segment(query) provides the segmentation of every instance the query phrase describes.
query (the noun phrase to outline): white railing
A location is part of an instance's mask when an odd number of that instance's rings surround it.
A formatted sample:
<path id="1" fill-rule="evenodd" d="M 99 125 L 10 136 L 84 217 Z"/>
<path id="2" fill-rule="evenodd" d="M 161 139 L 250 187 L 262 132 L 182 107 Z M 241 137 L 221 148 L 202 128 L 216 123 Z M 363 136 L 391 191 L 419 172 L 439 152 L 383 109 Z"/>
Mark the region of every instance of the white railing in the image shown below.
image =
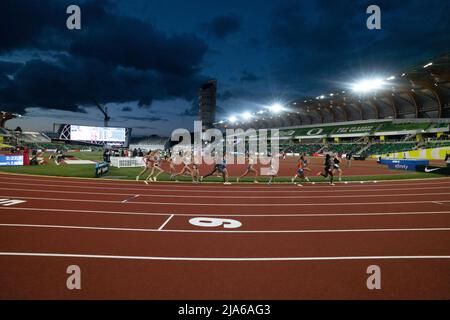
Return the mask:
<path id="1" fill-rule="evenodd" d="M 112 157 L 110 158 L 111 162 L 111 166 L 120 168 L 127 167 L 142 167 L 145 165 L 142 157 Z"/>

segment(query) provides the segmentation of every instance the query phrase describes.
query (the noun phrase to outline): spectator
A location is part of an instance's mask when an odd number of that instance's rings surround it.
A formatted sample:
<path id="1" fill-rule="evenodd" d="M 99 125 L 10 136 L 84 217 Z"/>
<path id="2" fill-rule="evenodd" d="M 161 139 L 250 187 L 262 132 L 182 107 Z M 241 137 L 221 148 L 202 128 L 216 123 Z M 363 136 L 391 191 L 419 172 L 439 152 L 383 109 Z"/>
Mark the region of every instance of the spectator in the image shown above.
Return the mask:
<path id="1" fill-rule="evenodd" d="M 60 163 L 63 157 L 63 151 L 60 149 L 58 149 L 56 153 L 55 159 L 55 163 L 56 165 L 60 165 Z"/>
<path id="2" fill-rule="evenodd" d="M 105 149 L 103 153 L 103 161 L 109 163 L 110 163 L 110 159 L 111 153 L 109 149 Z"/>
<path id="3" fill-rule="evenodd" d="M 30 156 L 28 147 L 25 146 L 23 152 L 23 165 L 26 166 L 30 165 Z"/>

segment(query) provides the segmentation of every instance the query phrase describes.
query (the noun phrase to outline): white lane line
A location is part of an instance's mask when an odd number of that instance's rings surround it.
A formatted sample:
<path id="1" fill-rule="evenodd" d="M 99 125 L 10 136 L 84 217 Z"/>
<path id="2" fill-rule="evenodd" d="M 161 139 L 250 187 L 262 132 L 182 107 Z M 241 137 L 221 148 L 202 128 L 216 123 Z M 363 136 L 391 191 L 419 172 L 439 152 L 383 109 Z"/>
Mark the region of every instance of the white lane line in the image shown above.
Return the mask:
<path id="1" fill-rule="evenodd" d="M 109 186 L 120 185 L 118 189 L 122 189 L 126 186 L 135 187 L 139 187 L 139 185 L 132 181 L 122 181 L 118 180 L 117 183 L 103 183 L 93 182 L 92 179 L 77 179 L 70 181 L 70 177 L 62 184 L 57 184 L 53 183 L 63 181 L 59 180 L 49 180 L 50 178 L 33 178 L 18 178 L 16 174 L 14 177 L 7 177 L 0 174 L 0 180 L 26 181 L 28 183 L 35 181 L 42 181 L 50 183 L 54 186 L 59 186 L 63 187 L 72 185 L 71 187 L 75 186 L 80 187 L 88 185 Z M 416 185 L 419 187 L 426 185 L 436 185 L 449 184 L 450 180 L 446 178 L 430 178 L 426 179 L 406 179 L 378 181 L 377 185 L 367 180 L 364 185 L 370 185 L 374 188 L 388 186 L 400 186 L 404 185 L 409 186 Z M 184 190 L 189 191 L 196 189 L 199 191 L 203 191 L 201 186 L 193 188 L 189 185 L 160 183 L 161 184 L 153 184 L 144 190 L 157 190 L 164 187 L 169 187 L 173 190 Z M 285 184 L 273 185 L 268 187 L 249 185 L 235 185 L 229 188 L 234 190 L 257 189 L 275 190 L 289 187 L 289 183 L 283 183 Z M 354 189 L 359 187 L 359 181 L 350 181 L 348 185 L 338 184 L 332 189 L 334 190 L 343 188 Z M 206 183 L 204 187 L 207 190 L 214 187 L 221 192 L 228 190 L 218 183 Z M 431 183 L 427 181 L 432 180 Z"/>
<path id="2" fill-rule="evenodd" d="M 173 215 L 169 215 L 171 216 L 160 226 L 158 230 L 160 231 L 163 230 L 163 229 L 169 222 L 174 216 L 174 214 L 171 214 Z"/>
<path id="3" fill-rule="evenodd" d="M 106 255 L 90 254 L 58 253 L 48 253 L 26 252 L 0 252 L 0 256 L 18 257 L 49 257 L 72 258 L 108 259 L 133 260 L 149 260 L 172 261 L 227 261 L 231 262 L 248 261 L 335 261 L 358 260 L 439 260 L 450 259 L 450 255 L 411 255 L 369 256 L 339 256 L 295 257 L 169 257 L 147 256 Z"/>
<path id="4" fill-rule="evenodd" d="M 135 199 L 141 195 L 138 194 L 133 196 L 132 196 L 122 201 L 122 203 L 125 203 L 134 199 Z M 85 194 L 98 194 L 96 193 L 85 193 Z M 76 192 L 79 193 L 83 193 L 84 195 L 84 193 L 85 192 Z M 44 191 L 47 192 L 53 192 L 51 191 Z M 70 193 L 76 193 L 74 192 L 67 192 Z M 116 194 L 110 194 L 113 195 L 118 195 Z M 64 191 L 61 192 L 65 193 Z M 106 192 L 105 194 L 107 194 Z"/>
<path id="5" fill-rule="evenodd" d="M 109 227 L 74 226 L 70 225 L 51 225 L 29 224 L 0 224 L 0 227 L 25 228 L 75 229 L 88 230 L 118 231 L 133 232 L 160 232 L 183 233 L 250 233 L 248 234 L 255 233 L 347 233 L 370 232 L 404 232 L 427 231 L 450 231 L 450 228 L 385 228 L 363 229 L 314 229 L 292 230 L 206 230 L 172 229 L 155 229 L 131 228 Z"/>
<path id="6" fill-rule="evenodd" d="M 136 195 L 132 196 L 130 194 L 118 193 L 85 192 L 81 191 L 72 191 L 50 190 L 22 189 L 6 188 L 0 188 L 1 190 L 46 193 L 80 194 L 118 196 L 130 196 L 130 197 L 122 201 L 122 204 L 140 196 L 142 197 L 171 198 L 185 198 L 216 199 L 220 198 L 221 199 L 300 199 L 342 198 L 369 197 L 367 198 L 376 197 L 393 197 L 422 196 L 445 195 L 449 194 L 448 192 L 434 193 L 403 193 L 381 194 L 374 194 L 360 195 L 356 194 L 342 195 L 320 195 L 316 196 L 304 195 L 301 189 L 298 189 L 295 196 L 225 196 L 217 195 L 213 196 L 201 195 L 186 195 L 170 194 L 164 195 L 151 193 L 151 194 Z"/>
<path id="7" fill-rule="evenodd" d="M 410 204 L 427 204 L 433 203 L 433 200 L 427 200 L 425 201 L 409 201 L 387 202 L 346 202 L 324 203 L 253 203 L 201 203 L 171 202 L 151 202 L 143 201 L 128 203 L 125 205 L 162 205 L 185 206 L 213 206 L 218 207 L 222 206 L 227 207 L 286 207 L 293 206 L 291 207 L 300 206 L 334 206 L 367 205 L 381 205 Z M 28 197 L 13 195 L 2 195 L 2 197 L 10 197 L 18 199 L 36 200 L 57 201 L 77 202 L 100 203 L 110 203 L 121 204 L 121 201 L 105 200 L 91 199 L 93 200 L 83 199 L 55 198 L 39 197 Z M 450 200 L 438 200 L 443 203 L 450 202 Z M 448 193 L 444 194 L 448 196 Z"/>
<path id="8" fill-rule="evenodd" d="M 367 192 L 390 191 L 400 191 L 399 188 L 365 188 L 359 189 L 342 187 L 330 189 L 328 186 L 318 187 L 313 187 L 317 190 L 310 190 L 308 185 L 304 185 L 305 188 L 300 189 L 296 186 L 292 185 L 287 189 L 258 190 L 257 188 L 252 190 L 241 190 L 236 188 L 235 190 L 226 189 L 222 190 L 218 189 L 214 190 L 209 189 L 209 190 L 193 188 L 189 189 L 178 189 L 174 188 L 168 189 L 131 188 L 109 187 L 92 187 L 84 185 L 75 187 L 78 189 L 112 190 L 124 191 L 129 190 L 134 192 L 128 193 L 106 193 L 104 194 L 119 195 L 130 195 L 137 191 L 143 191 L 150 192 L 146 195 L 159 195 L 154 192 L 167 192 L 178 193 L 186 191 L 192 193 L 251 193 L 292 193 L 299 194 L 301 190 L 301 194 L 308 193 L 323 193 L 333 191 L 333 193 L 346 192 Z M 74 186 L 67 185 L 39 184 L 40 187 L 48 187 L 67 188 L 73 190 Z M 34 191 L 38 191 L 35 189 L 28 189 L 18 188 L 14 189 L 9 187 L 7 188 L 0 188 L 0 190 Z M 444 189 L 446 190 L 450 188 L 450 186 L 440 186 L 438 187 L 427 187 L 426 190 Z M 401 190 L 424 190 L 424 186 L 420 187 L 409 187 L 406 189 L 400 189 Z M 8 182 L 8 185 L 18 185 L 23 186 L 23 183 L 18 183 Z M 59 192 L 66 192 L 59 190 L 55 190 Z M 104 193 L 96 193 L 100 195 Z M 51 190 L 44 190 L 50 192 Z M 145 195 L 147 194 L 143 193 L 141 194 Z M 159 194 L 162 196 L 165 194 Z"/>
<path id="9" fill-rule="evenodd" d="M 209 213 L 201 213 L 201 215 L 217 217 L 278 217 L 286 218 L 293 217 L 328 217 L 343 216 L 341 217 L 350 216 L 384 216 L 407 215 L 424 215 L 445 214 L 449 214 L 450 211 L 417 211 L 413 212 L 374 212 L 352 213 L 335 213 L 325 214 L 319 213 L 310 213 L 300 214 L 294 213 L 272 214 L 231 214 Z M 8 210 L 6 211 L 14 210 L 19 211 L 20 215 L 25 213 L 22 211 L 41 211 L 54 213 L 63 212 L 67 212 L 83 214 L 101 214 L 124 215 L 133 215 L 156 216 L 167 216 L 169 213 L 160 212 L 156 213 L 148 212 L 118 211 L 83 210 L 69 209 L 36 208 L 23 208 L 13 207 L 6 208 L 0 207 L 0 210 Z M 173 216 L 199 217 L 199 213 L 192 214 L 184 213 L 177 213 Z"/>

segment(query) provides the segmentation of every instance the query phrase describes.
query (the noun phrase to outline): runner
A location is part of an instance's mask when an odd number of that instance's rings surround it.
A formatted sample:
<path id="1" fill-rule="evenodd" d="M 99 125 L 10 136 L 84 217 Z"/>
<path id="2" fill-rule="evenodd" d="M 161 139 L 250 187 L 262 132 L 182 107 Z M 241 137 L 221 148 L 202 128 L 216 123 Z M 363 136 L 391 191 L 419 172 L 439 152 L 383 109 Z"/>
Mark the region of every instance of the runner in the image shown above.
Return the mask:
<path id="1" fill-rule="evenodd" d="M 166 160 L 169 164 L 169 168 L 170 178 L 171 181 L 174 180 L 176 173 L 176 169 L 174 161 L 172 157 L 167 155 Z"/>
<path id="2" fill-rule="evenodd" d="M 193 173 L 191 168 L 190 167 L 190 160 L 188 157 L 184 157 L 182 160 L 183 167 L 181 171 L 178 173 L 174 175 L 174 177 L 176 180 L 177 183 L 179 181 L 175 178 L 178 176 L 183 175 L 191 176 L 192 178 Z"/>
<path id="3" fill-rule="evenodd" d="M 139 181 L 141 175 L 142 175 L 153 167 L 152 160 L 152 151 L 149 151 L 143 158 L 144 166 L 145 166 L 143 170 L 136 176 L 136 181 Z"/>
<path id="4" fill-rule="evenodd" d="M 318 176 L 320 175 L 326 178 L 329 176 L 330 176 L 330 185 L 334 186 L 333 179 L 333 165 L 332 160 L 330 154 L 327 154 L 324 163 L 324 172 L 318 172 L 317 175 Z"/>
<path id="5" fill-rule="evenodd" d="M 305 179 L 305 180 L 309 182 L 309 179 L 305 172 L 307 172 L 311 173 L 312 171 L 309 167 L 309 161 L 307 157 L 307 154 L 305 152 L 302 154 L 303 160 L 303 172 Z"/>
<path id="6" fill-rule="evenodd" d="M 146 183 L 144 184 L 148 184 L 149 181 L 153 181 L 156 182 L 159 175 L 165 171 L 161 168 L 161 162 L 160 151 L 158 150 L 156 150 L 153 156 L 153 164 L 152 171 L 144 182 Z M 159 171 L 158 172 L 154 177 L 153 175 L 155 171 Z"/>
<path id="7" fill-rule="evenodd" d="M 247 157 L 248 164 L 244 173 L 235 180 L 237 181 L 238 183 L 240 179 L 246 176 L 251 173 L 254 173 L 254 183 L 258 183 L 257 176 L 258 176 L 258 172 L 256 168 L 255 170 L 254 164 L 254 160 L 252 157 L 248 156 Z"/>
<path id="8" fill-rule="evenodd" d="M 274 160 L 275 162 L 275 157 L 274 157 L 270 154 L 268 154 L 268 156 L 270 159 L 270 166 L 269 173 L 270 177 L 268 183 L 268 185 L 271 185 L 273 180 L 274 180 L 277 175 L 277 170 L 275 169 Z"/>
<path id="9" fill-rule="evenodd" d="M 335 154 L 333 160 L 333 173 L 335 173 L 335 171 L 338 171 L 339 175 L 339 181 L 342 181 L 342 169 L 340 167 L 342 160 L 338 154 Z"/>
<path id="10" fill-rule="evenodd" d="M 291 182 L 295 184 L 295 180 L 298 178 L 302 179 L 300 180 L 305 180 L 304 167 L 304 160 L 303 155 L 298 159 L 297 166 L 297 170 L 296 174 L 291 180 Z M 303 186 L 300 182 L 297 186 Z"/>
<path id="11" fill-rule="evenodd" d="M 199 171 L 198 166 L 195 162 L 192 166 L 192 172 L 191 177 L 192 175 L 192 181 L 194 184 L 198 184 L 199 182 Z"/>
<path id="12" fill-rule="evenodd" d="M 214 169 L 208 174 L 200 177 L 200 181 L 204 181 L 202 180 L 204 179 L 215 174 L 216 173 L 218 173 L 222 175 L 223 179 L 225 185 L 229 185 L 231 184 L 228 180 L 228 172 L 226 167 L 227 165 L 226 155 L 224 155 L 223 158 L 222 163 L 217 163 L 214 165 Z"/>

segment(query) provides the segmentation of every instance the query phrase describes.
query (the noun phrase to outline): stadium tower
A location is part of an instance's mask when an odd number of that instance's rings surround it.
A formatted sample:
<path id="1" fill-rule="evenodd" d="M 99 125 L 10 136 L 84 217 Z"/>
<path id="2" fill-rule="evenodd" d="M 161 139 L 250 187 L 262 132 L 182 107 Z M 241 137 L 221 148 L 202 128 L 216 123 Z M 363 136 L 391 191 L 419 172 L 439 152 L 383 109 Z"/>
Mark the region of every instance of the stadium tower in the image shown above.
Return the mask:
<path id="1" fill-rule="evenodd" d="M 214 127 L 216 109 L 217 79 L 211 79 L 206 82 L 202 84 L 199 90 L 199 120 L 202 121 L 203 129 L 204 130 Z"/>

